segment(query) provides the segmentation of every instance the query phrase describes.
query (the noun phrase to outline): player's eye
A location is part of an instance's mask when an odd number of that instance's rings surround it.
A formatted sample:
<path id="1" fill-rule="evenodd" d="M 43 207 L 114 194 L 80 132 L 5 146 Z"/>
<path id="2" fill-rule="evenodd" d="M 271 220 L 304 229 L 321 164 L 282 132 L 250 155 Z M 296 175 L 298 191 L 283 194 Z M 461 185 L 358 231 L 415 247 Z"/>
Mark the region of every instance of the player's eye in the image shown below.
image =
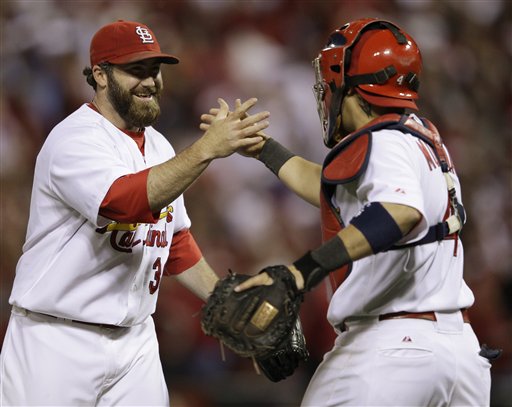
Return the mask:
<path id="1" fill-rule="evenodd" d="M 132 75 L 140 79 L 144 79 L 150 77 L 156 78 L 158 75 L 160 71 L 160 67 L 159 66 L 151 67 L 133 66 L 135 67 L 129 67 L 125 69 L 124 70 L 131 75 Z"/>
<path id="2" fill-rule="evenodd" d="M 160 67 L 159 65 L 154 67 L 149 70 L 149 73 L 151 77 L 156 78 L 160 72 Z"/>
<path id="3" fill-rule="evenodd" d="M 130 67 L 124 70 L 131 75 L 135 76 L 140 79 L 145 77 L 146 75 L 146 70 L 140 67 Z"/>

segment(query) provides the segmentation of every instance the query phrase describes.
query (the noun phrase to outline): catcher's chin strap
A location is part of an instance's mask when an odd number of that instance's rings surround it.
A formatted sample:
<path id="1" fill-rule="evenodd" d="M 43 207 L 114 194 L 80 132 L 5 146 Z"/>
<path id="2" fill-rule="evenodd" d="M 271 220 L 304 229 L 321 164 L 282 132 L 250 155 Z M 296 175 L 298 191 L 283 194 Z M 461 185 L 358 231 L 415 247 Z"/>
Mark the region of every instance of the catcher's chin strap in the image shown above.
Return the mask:
<path id="1" fill-rule="evenodd" d="M 331 89 L 332 98 L 327 118 L 331 118 L 327 122 L 328 127 L 324 130 L 328 133 L 327 139 L 324 139 L 324 143 L 327 147 L 332 148 L 336 143 L 335 136 L 338 131 L 343 128 L 342 120 L 343 120 L 340 113 L 343 100 L 346 95 L 348 88 L 345 86 L 340 87 L 336 87 L 336 86 L 333 80 L 329 85 Z M 321 125 L 325 126 L 325 122 Z"/>

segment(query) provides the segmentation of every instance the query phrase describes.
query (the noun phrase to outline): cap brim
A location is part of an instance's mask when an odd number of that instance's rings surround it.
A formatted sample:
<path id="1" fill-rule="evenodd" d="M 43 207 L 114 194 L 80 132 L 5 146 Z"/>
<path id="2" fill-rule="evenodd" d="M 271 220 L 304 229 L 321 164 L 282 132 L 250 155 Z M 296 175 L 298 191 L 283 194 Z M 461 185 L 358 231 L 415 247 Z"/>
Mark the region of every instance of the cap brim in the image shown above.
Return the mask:
<path id="1" fill-rule="evenodd" d="M 367 92 L 357 87 L 355 89 L 359 94 L 362 97 L 369 103 L 373 105 L 383 107 L 406 108 L 418 110 L 416 103 L 413 99 L 403 99 L 387 97 L 382 96 Z"/>
<path id="2" fill-rule="evenodd" d="M 142 52 L 138 52 L 109 59 L 108 63 L 109 62 L 113 64 L 125 64 L 143 60 L 153 58 L 158 58 L 162 63 L 169 64 L 175 64 L 179 63 L 179 59 L 172 55 L 163 53 L 159 53 L 151 51 L 144 51 Z"/>

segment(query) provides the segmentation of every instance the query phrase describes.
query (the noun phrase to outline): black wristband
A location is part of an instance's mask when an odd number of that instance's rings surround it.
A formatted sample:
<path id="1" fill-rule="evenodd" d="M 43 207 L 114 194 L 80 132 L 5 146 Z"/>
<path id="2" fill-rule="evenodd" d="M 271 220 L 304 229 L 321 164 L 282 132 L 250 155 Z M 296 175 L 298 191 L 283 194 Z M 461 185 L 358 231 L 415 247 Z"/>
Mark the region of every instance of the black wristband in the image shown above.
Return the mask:
<path id="1" fill-rule="evenodd" d="M 336 235 L 316 249 L 311 252 L 313 259 L 325 269 L 329 271 L 332 271 L 352 261 L 342 240 Z"/>
<path id="2" fill-rule="evenodd" d="M 292 264 L 299 270 L 302 275 L 304 280 L 304 290 L 309 290 L 319 283 L 320 281 L 332 271 L 350 262 L 351 259 L 342 240 L 337 235 L 313 251 L 309 251 L 302 257 Z"/>
<path id="3" fill-rule="evenodd" d="M 307 291 L 311 290 L 314 286 L 318 284 L 323 278 L 329 274 L 329 271 L 324 269 L 315 261 L 311 255 L 311 251 L 308 251 L 306 254 L 294 262 L 293 264 L 302 275 L 304 282 L 304 290 Z"/>
<path id="4" fill-rule="evenodd" d="M 269 138 L 264 144 L 262 149 L 259 155 L 258 160 L 262 162 L 268 168 L 277 176 L 280 169 L 289 159 L 296 156 L 278 142 L 273 139 Z"/>

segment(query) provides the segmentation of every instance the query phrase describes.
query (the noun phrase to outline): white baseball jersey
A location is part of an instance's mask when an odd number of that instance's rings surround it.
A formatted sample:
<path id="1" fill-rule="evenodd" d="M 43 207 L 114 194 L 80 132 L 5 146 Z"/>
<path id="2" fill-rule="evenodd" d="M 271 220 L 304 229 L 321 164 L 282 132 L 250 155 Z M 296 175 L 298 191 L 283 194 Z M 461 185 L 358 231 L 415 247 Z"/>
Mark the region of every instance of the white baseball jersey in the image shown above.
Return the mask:
<path id="1" fill-rule="evenodd" d="M 128 326 L 142 323 L 155 309 L 160 279 L 168 257 L 173 233 L 190 226 L 182 195 L 163 210 L 156 224 L 120 224 L 98 216 L 101 203 L 113 182 L 121 176 L 132 174 L 161 163 L 173 157 L 175 153 L 168 141 L 151 126 L 145 129 L 145 157 L 141 154 L 135 142 L 101 115 L 85 104 L 54 128 L 45 142 L 37 158 L 26 243 L 17 267 L 10 303 L 24 309 L 60 317 L 89 322 Z"/>
<path id="2" fill-rule="evenodd" d="M 470 307 L 474 300 L 473 294 L 463 280 L 463 249 L 460 240 L 444 240 L 401 250 L 390 250 L 354 262 L 351 273 L 334 294 L 328 310 L 328 319 L 335 326 L 351 316 L 377 315 L 405 311 L 410 312 L 456 310 Z M 422 214 L 423 219 L 399 244 L 414 242 L 422 238 L 428 232 L 428 227 L 442 221 L 448 204 L 446 181 L 430 147 L 420 139 L 396 130 L 383 129 L 374 132 L 368 165 L 365 171 L 356 181 L 338 186 L 332 200 L 346 224 L 369 202 L 383 202 L 407 205 L 416 209 Z M 450 172 L 454 180 L 459 202 L 461 202 L 459 181 L 454 171 Z"/>

